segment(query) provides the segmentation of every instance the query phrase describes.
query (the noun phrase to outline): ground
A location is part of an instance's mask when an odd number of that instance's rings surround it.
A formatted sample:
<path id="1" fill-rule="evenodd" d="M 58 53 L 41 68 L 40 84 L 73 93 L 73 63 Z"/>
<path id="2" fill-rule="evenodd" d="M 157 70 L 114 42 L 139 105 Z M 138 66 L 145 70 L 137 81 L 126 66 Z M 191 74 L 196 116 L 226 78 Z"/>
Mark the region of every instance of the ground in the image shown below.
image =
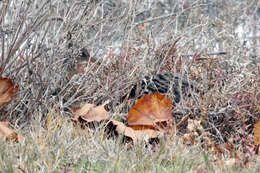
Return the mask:
<path id="1" fill-rule="evenodd" d="M 122 0 L 92 1 L 36 1 L 30 2 L 10 0 L 11 1 L 0 1 L 0 32 L 1 40 L 0 57 L 1 76 L 8 77 L 19 87 L 19 91 L 10 103 L 0 109 L 1 121 L 9 121 L 11 127 L 24 137 L 19 143 L 0 141 L 0 172 L 142 172 L 259 172 L 260 158 L 254 154 L 247 156 L 250 152 L 245 148 L 253 143 L 253 126 L 259 119 L 259 58 L 259 32 L 260 3 L 256 0 L 232 1 L 126 1 Z M 174 107 L 176 112 L 188 113 L 193 118 L 199 113 L 209 119 L 212 117 L 223 118 L 224 122 L 231 122 L 226 130 L 220 126 L 215 127 L 228 133 L 222 136 L 237 144 L 234 150 L 239 152 L 235 155 L 226 150 L 220 158 L 206 150 L 200 145 L 184 145 L 179 134 L 173 134 L 155 146 L 148 146 L 144 143 L 131 147 L 112 138 L 107 139 L 102 130 L 82 130 L 75 127 L 69 120 L 72 116 L 72 108 L 87 103 L 98 105 L 105 104 L 111 116 L 118 117 L 126 116 L 120 107 L 120 98 L 129 92 L 134 84 L 144 78 L 161 72 L 170 72 L 180 75 L 186 75 L 188 79 L 196 83 L 203 93 L 200 97 L 184 99 Z M 80 50 L 87 49 L 90 55 L 96 61 L 79 63 Z M 51 115 L 53 122 L 46 126 L 46 118 Z"/>

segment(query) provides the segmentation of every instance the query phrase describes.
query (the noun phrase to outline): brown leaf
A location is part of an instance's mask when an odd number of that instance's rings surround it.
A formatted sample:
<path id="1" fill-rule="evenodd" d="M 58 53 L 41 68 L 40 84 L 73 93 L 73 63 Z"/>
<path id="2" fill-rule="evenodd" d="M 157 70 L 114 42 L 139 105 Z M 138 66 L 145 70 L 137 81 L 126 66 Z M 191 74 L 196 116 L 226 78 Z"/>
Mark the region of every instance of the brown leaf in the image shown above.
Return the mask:
<path id="1" fill-rule="evenodd" d="M 10 101 L 11 101 L 12 98 L 14 94 L 18 91 L 18 87 L 14 87 L 14 86 L 11 80 L 9 79 L 0 77 L 0 106 L 1 106 L 6 103 Z"/>
<path id="2" fill-rule="evenodd" d="M 116 132 L 132 139 L 132 140 L 135 144 L 137 141 L 146 140 L 146 141 L 152 138 L 156 138 L 160 135 L 163 134 L 162 132 L 150 129 L 140 130 L 135 130 L 131 128 L 126 126 L 121 122 L 114 120 L 112 120 L 113 125 L 117 127 L 115 128 Z"/>
<path id="3" fill-rule="evenodd" d="M 9 128 L 8 127 L 8 122 L 0 122 L 0 138 L 6 138 L 4 139 L 8 141 L 11 140 L 15 142 L 19 142 L 20 138 L 17 133 L 13 130 Z"/>
<path id="4" fill-rule="evenodd" d="M 260 119 L 254 126 L 253 133 L 254 131 L 254 141 L 255 145 L 260 145 Z"/>
<path id="5" fill-rule="evenodd" d="M 84 106 L 80 107 L 78 107 L 74 108 L 73 113 L 74 115 L 73 120 L 78 121 L 79 119 L 80 118 L 87 122 L 91 122 L 95 121 L 99 122 L 103 120 L 106 120 L 110 118 L 109 113 L 105 110 L 103 105 L 99 106 L 96 106 L 92 104 L 85 104 Z"/>
<path id="6" fill-rule="evenodd" d="M 159 92 L 155 92 L 154 94 L 146 94 L 140 98 L 137 102 L 129 112 L 128 115 L 127 120 L 129 127 L 133 128 L 134 129 L 151 129 L 151 127 L 155 129 L 157 129 L 159 125 L 161 127 L 165 127 L 172 119 L 172 103 L 171 99 L 166 98 L 165 96 L 160 94 Z"/>

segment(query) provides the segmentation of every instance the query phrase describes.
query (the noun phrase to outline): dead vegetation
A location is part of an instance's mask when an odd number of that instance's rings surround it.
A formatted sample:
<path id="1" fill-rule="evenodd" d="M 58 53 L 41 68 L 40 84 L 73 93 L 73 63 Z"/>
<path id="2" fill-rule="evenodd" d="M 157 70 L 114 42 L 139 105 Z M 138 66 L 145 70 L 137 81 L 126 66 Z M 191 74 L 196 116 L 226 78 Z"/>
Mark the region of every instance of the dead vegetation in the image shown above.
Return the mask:
<path id="1" fill-rule="evenodd" d="M 260 76 L 259 63 L 259 25 L 258 21 L 260 6 L 258 1 L 224 1 L 220 2 L 210 1 L 156 1 L 152 3 L 135 1 L 38 1 L 30 2 L 10 0 L 0 2 L 0 69 L 1 76 L 10 79 L 19 87 L 19 91 L 11 103 L 0 108 L 1 120 L 9 121 L 15 129 L 28 137 L 18 144 L 0 143 L 2 171 L 21 172 L 76 171 L 109 172 L 122 171 L 129 167 L 129 172 L 160 172 L 214 172 L 259 171 L 259 158 L 253 150 L 253 126 L 259 119 L 259 80 Z M 148 146 L 144 143 L 129 150 L 129 147 L 106 137 L 102 131 L 75 129 L 67 120 L 72 117 L 74 107 L 86 103 L 98 105 L 106 104 L 106 108 L 115 119 L 122 119 L 127 116 L 124 107 L 129 102 L 121 102 L 121 98 L 130 92 L 133 86 L 145 76 L 155 75 L 161 72 L 171 72 L 185 77 L 197 85 L 200 94 L 189 97 L 181 96 L 181 100 L 173 109 L 173 116 L 181 117 L 173 122 L 178 132 L 156 146 Z M 86 48 L 95 61 L 79 61 L 82 48 Z M 178 137 L 184 135 L 189 144 L 183 145 Z M 243 33 L 238 32 L 242 27 Z"/>

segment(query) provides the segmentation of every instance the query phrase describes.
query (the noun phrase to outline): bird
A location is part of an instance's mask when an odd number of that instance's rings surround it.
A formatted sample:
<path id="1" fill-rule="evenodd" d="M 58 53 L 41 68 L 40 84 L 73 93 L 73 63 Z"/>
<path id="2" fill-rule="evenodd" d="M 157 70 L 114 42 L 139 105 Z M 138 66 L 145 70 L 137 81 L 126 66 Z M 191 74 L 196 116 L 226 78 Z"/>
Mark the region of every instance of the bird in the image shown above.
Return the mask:
<path id="1" fill-rule="evenodd" d="M 123 96 L 121 100 L 129 99 L 134 98 L 139 98 L 145 94 L 151 94 L 156 92 L 157 91 L 161 94 L 165 95 L 169 93 L 173 95 L 175 103 L 179 103 L 182 95 L 185 96 L 190 96 L 192 91 L 196 91 L 196 92 L 200 91 L 196 88 L 195 83 L 196 82 L 190 81 L 189 81 L 186 75 L 182 76 L 178 74 L 175 74 L 171 72 L 163 72 L 153 75 L 148 75 L 133 85 L 129 93 Z"/>
<path id="2" fill-rule="evenodd" d="M 195 98 L 202 93 L 197 83 L 193 81 L 188 79 L 187 75 L 182 75 L 174 73 L 167 71 L 169 72 L 160 72 L 156 74 L 152 74 L 144 76 L 144 77 L 135 83 L 131 86 L 129 91 L 121 97 L 116 105 L 116 110 L 123 114 L 127 114 L 134 105 L 140 98 L 146 94 L 152 94 L 158 92 L 163 95 L 164 95 L 172 100 L 172 115 L 175 120 L 178 119 L 178 120 L 182 119 L 185 113 L 181 111 L 176 111 L 176 105 L 181 102 L 182 98 L 184 100 L 190 98 Z M 122 121 L 125 121 L 126 117 L 122 116 Z"/>
<path id="3" fill-rule="evenodd" d="M 54 96 L 55 96 L 60 92 L 62 87 L 65 86 L 70 82 L 74 75 L 84 74 L 83 73 L 85 68 L 88 64 L 92 65 L 95 63 L 97 66 L 101 64 L 97 58 L 93 56 L 90 56 L 90 54 L 87 48 L 81 48 L 77 53 L 66 55 L 66 58 L 64 59 L 63 66 L 65 70 L 62 72 L 64 73 L 64 77 L 60 81 L 59 83 L 60 87 L 56 88 L 51 95 Z"/>
<path id="4" fill-rule="evenodd" d="M 95 57 L 94 56 L 90 56 L 89 51 L 88 52 L 87 48 L 84 48 L 80 49 L 80 52 L 78 56 L 76 56 L 76 60 L 80 63 L 81 62 L 89 62 L 93 63 L 98 62 L 98 59 Z"/>
<path id="5" fill-rule="evenodd" d="M 79 53 L 76 54 L 69 57 L 70 59 L 70 61 L 66 61 L 67 65 L 68 63 L 67 74 L 67 80 L 69 81 L 74 75 L 78 74 L 82 74 L 84 73 L 84 69 L 89 65 L 91 65 L 95 64 L 93 71 L 95 71 L 97 67 L 101 65 L 101 63 L 98 58 L 97 58 L 94 56 L 90 56 L 90 54 L 87 48 L 84 48 L 80 49 Z"/>

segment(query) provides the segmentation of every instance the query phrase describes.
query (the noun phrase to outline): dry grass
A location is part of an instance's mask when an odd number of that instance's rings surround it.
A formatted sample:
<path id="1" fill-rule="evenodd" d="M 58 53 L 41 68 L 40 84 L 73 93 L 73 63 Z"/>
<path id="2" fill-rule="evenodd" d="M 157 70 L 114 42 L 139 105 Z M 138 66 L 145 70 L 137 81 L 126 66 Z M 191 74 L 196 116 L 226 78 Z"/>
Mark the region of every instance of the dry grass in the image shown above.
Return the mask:
<path id="1" fill-rule="evenodd" d="M 260 6 L 258 1 L 224 1 L 216 3 L 215 1 L 178 1 L 163 3 L 155 2 L 149 5 L 146 1 L 45 1 L 28 2 L 15 0 L 0 1 L 0 66 L 4 69 L 1 75 L 9 77 L 19 85 L 19 93 L 13 102 L 0 110 L 1 119 L 10 121 L 17 130 L 24 135 L 24 140 L 17 144 L 1 142 L 0 147 L 0 158 L 1 172 L 141 172 L 198 172 L 204 170 L 211 172 L 259 172 L 259 157 L 253 156 L 246 167 L 226 165 L 230 157 L 228 152 L 223 159 L 224 163 L 216 163 L 214 156 L 203 150 L 198 146 L 184 146 L 180 141 L 178 136 L 173 136 L 171 140 L 161 141 L 156 150 L 138 145 L 131 149 L 115 140 L 106 139 L 102 131 L 88 131 L 83 133 L 73 127 L 66 119 L 71 116 L 70 110 L 73 106 L 87 102 L 98 104 L 109 103 L 107 107 L 113 116 L 121 115 L 119 105 L 120 97 L 127 93 L 132 85 L 146 75 L 156 74 L 161 71 L 170 71 L 180 74 L 185 74 L 201 88 L 205 95 L 181 101 L 176 107 L 176 111 L 184 112 L 194 117 L 199 110 L 208 118 L 224 117 L 222 121 L 231 123 L 224 124 L 229 129 L 221 128 L 213 123 L 211 129 L 219 129 L 221 133 L 212 138 L 234 138 L 238 136 L 252 143 L 252 132 L 253 124 L 260 118 L 257 108 L 260 104 L 259 97 L 259 80 L 260 76 L 259 65 L 259 25 L 258 21 Z M 91 55 L 101 60 L 96 63 L 86 63 L 84 72 L 78 74 L 77 57 L 81 48 L 87 48 Z M 46 128 L 43 122 L 50 113 L 53 117 L 56 125 Z M 237 29 L 243 27 L 243 34 L 238 34 Z M 242 143 L 238 147 L 243 148 Z"/>
<path id="2" fill-rule="evenodd" d="M 23 141 L 17 144 L 8 143 L 8 144 L 1 142 L 1 172 L 89 172 L 174 172 L 192 172 L 198 169 L 213 171 L 218 172 L 231 171 L 235 172 L 241 169 L 230 166 L 228 167 L 222 163 L 212 162 L 213 156 L 209 155 L 198 147 L 194 146 L 189 147 L 182 145 L 177 136 L 173 136 L 169 141 L 161 141 L 154 153 L 154 148 L 145 148 L 143 143 L 130 149 L 126 145 L 122 145 L 119 141 L 105 139 L 103 132 L 86 131 L 83 133 L 76 129 L 69 123 L 63 122 L 61 127 L 53 126 L 48 130 L 41 128 L 39 121 L 29 129 L 23 132 L 26 137 Z M 226 168 L 221 169 L 220 165 Z M 54 121 L 55 125 L 58 122 Z"/>
<path id="3" fill-rule="evenodd" d="M 121 143 L 120 140 L 107 139 L 102 131 L 82 131 L 76 128 L 70 123 L 64 120 L 57 119 L 52 121 L 47 128 L 41 128 L 41 122 L 37 121 L 32 122 L 31 128 L 25 129 L 19 132 L 24 133 L 24 138 L 21 142 L 16 144 L 1 142 L 0 145 L 1 155 L 0 159 L 1 163 L 1 172 L 195 172 L 201 170 L 212 172 L 258 172 L 260 161 L 258 157 L 254 157 L 249 166 L 245 168 L 235 166 L 228 156 L 219 159 L 203 150 L 198 146 L 187 146 L 183 145 L 179 137 L 174 135 L 166 141 L 162 140 L 156 147 L 144 147 L 144 143 L 131 147 Z"/>

